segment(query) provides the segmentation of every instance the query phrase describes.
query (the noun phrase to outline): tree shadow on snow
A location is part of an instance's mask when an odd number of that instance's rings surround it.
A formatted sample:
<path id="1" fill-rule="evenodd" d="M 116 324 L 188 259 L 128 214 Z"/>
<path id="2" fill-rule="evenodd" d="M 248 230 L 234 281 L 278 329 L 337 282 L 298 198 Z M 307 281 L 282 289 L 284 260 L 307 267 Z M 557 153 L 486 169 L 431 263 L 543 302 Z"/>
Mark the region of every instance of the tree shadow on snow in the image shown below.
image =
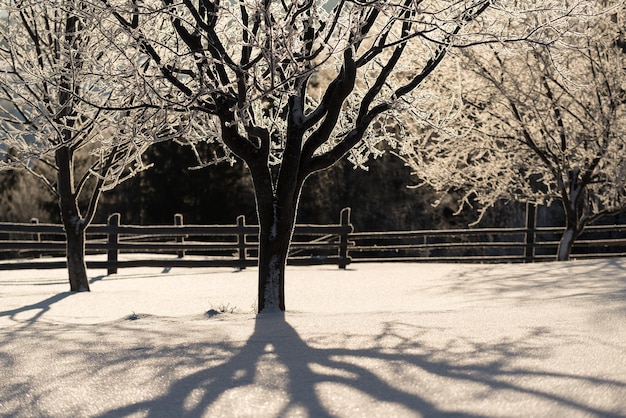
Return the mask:
<path id="1" fill-rule="evenodd" d="M 598 408 L 564 394 L 558 394 L 550 388 L 541 389 L 527 381 L 553 379 L 591 387 L 613 387 L 622 393 L 626 392 L 626 384 L 622 381 L 572 374 L 565 374 L 516 365 L 515 359 L 541 358 L 544 347 L 537 347 L 536 339 L 557 338 L 539 327 L 519 340 L 484 343 L 453 340 L 436 347 L 425 344 L 428 329 L 397 323 L 386 324 L 382 332 L 364 343 L 350 339 L 364 336 L 347 336 L 343 344 L 338 336 L 322 335 L 306 343 L 283 314 L 270 314 L 257 317 L 253 334 L 240 349 L 227 343 L 207 344 L 205 350 L 230 350 L 235 353 L 217 365 L 211 365 L 172 381 L 165 392 L 154 398 L 108 411 L 100 417 L 116 417 L 138 414 L 150 417 L 189 417 L 216 416 L 227 411 L 229 416 L 292 416 L 331 417 L 348 404 L 358 407 L 359 399 L 370 401 L 364 407 L 382 405 L 378 413 L 382 414 L 386 407 L 393 407 L 398 411 L 432 417 L 482 417 L 461 406 L 464 401 L 433 401 L 441 390 L 444 397 L 468 396 L 469 401 L 491 396 L 494 391 L 516 399 L 523 398 L 559 406 L 571 412 L 590 416 L 617 417 L 622 414 Z M 148 355 L 157 357 L 156 363 L 167 362 L 172 353 L 156 351 Z M 472 387 L 468 395 L 462 395 L 445 392 L 460 387 Z M 199 355 L 196 347 L 193 361 L 208 363 L 209 355 Z M 377 416 L 377 412 L 360 409 L 359 415 Z M 407 327 L 414 327 L 407 337 Z"/>
<path id="2" fill-rule="evenodd" d="M 57 303 L 73 295 L 77 294 L 77 292 L 65 291 L 51 296 L 38 302 L 13 309 L 2 311 L 0 311 L 0 317 L 8 317 L 13 320 L 17 321 L 16 317 L 21 314 L 28 312 L 34 312 L 33 316 L 25 321 L 28 324 L 34 324 L 48 312 L 49 312 L 53 304 Z M 107 276 L 101 275 L 92 277 L 88 282 L 91 284 L 102 280 Z M 33 286 L 32 282 L 26 285 Z M 68 282 L 62 281 L 63 285 Z"/>
<path id="3" fill-rule="evenodd" d="M 39 302 L 13 309 L 4 311 L 0 311 L 0 317 L 8 317 L 13 320 L 17 321 L 16 317 L 21 314 L 32 311 L 35 314 L 24 322 L 28 324 L 34 324 L 45 314 L 50 311 L 52 305 L 76 293 L 68 291 L 54 295 Z"/>

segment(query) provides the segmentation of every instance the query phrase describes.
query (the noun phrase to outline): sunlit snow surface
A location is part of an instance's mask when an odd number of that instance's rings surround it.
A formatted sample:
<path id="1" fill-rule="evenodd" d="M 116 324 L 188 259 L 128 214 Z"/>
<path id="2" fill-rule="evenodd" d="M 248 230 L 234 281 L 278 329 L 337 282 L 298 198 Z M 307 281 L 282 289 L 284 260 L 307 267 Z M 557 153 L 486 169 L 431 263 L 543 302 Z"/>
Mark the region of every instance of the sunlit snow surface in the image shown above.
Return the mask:
<path id="1" fill-rule="evenodd" d="M 63 270 L 0 271 L 0 417 L 411 417 L 416 416 L 561 417 L 626 416 L 626 259 L 517 265 L 354 264 L 345 271 L 332 267 L 288 267 L 286 288 L 287 314 L 254 316 L 256 268 L 237 272 L 227 269 L 121 269 L 118 275 L 106 276 L 104 271 L 92 270 L 92 293 L 69 294 Z"/>

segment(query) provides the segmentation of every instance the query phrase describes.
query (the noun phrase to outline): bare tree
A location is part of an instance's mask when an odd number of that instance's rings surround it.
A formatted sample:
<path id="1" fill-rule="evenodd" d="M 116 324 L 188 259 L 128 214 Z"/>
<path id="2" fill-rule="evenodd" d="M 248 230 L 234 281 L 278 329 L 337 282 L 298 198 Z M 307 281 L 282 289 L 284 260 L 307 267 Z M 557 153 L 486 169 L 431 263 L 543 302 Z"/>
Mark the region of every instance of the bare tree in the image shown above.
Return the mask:
<path id="1" fill-rule="evenodd" d="M 204 164 L 240 157 L 247 165 L 253 178 L 260 229 L 259 249 L 258 311 L 285 310 L 284 283 L 285 266 L 301 190 L 308 175 L 331 166 L 346 155 L 358 166 L 364 165 L 370 156 L 379 154 L 383 141 L 395 147 L 402 138 L 387 126 L 396 125 L 410 111 L 421 107 L 420 88 L 440 64 L 451 47 L 515 38 L 544 40 L 568 30 L 568 17 L 585 15 L 596 2 L 581 2 L 568 6 L 559 1 L 543 2 L 541 7 L 489 0 L 451 1 L 363 1 L 341 0 L 335 2 L 248 0 L 238 2 L 153 0 L 100 0 L 125 32 L 126 39 L 105 20 L 103 30 L 119 45 L 126 45 L 131 64 L 123 82 L 141 81 L 131 89 L 137 94 L 136 101 L 165 109 L 177 109 L 187 115 L 192 126 L 186 132 L 189 143 L 207 141 L 222 144 L 222 153 Z M 329 75 L 329 81 L 313 89 L 311 80 L 321 74 Z"/>
<path id="2" fill-rule="evenodd" d="M 30 0 L 2 0 L 0 20 L 0 161 L 0 169 L 21 169 L 29 171 L 46 184 L 48 188 L 58 199 L 61 217 L 66 235 L 66 252 L 70 289 L 74 291 L 89 291 L 85 259 L 85 230 L 93 219 L 101 192 L 114 186 L 126 176 L 144 168 L 140 156 L 149 142 L 134 141 L 133 126 L 123 126 L 129 111 L 123 113 L 103 110 L 102 107 L 116 102 L 100 76 L 95 75 L 98 68 L 115 65 L 115 51 L 103 50 L 106 39 L 92 30 L 99 15 L 90 11 L 85 3 L 77 0 L 50 0 L 45 2 Z M 126 94 L 123 99 L 127 104 L 130 97 Z M 81 161 L 76 160 L 78 153 L 82 154 Z M 32 164 L 34 158 L 43 164 Z"/>
<path id="3" fill-rule="evenodd" d="M 623 157 L 626 150 L 626 105 L 624 53 L 617 45 L 621 31 L 623 7 L 622 3 L 590 20 L 578 22 L 557 48 L 552 45 L 485 46 L 458 54 L 456 65 L 472 70 L 463 73 L 462 106 L 454 128 L 439 132 L 440 138 L 406 151 L 406 160 L 418 170 L 417 174 L 427 183 L 444 192 L 453 188 L 465 190 L 464 204 L 474 200 L 485 210 L 501 199 L 512 199 L 543 204 L 556 200 L 562 203 L 566 223 L 557 254 L 557 260 L 568 260 L 574 241 L 589 223 L 603 216 L 626 209 L 626 161 Z"/>

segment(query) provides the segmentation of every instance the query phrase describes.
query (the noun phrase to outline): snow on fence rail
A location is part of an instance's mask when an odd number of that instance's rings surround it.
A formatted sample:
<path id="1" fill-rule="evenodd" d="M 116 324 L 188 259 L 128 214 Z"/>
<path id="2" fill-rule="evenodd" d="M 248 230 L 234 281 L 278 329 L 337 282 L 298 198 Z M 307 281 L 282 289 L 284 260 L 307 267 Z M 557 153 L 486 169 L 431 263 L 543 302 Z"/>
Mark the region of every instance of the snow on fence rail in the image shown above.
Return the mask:
<path id="1" fill-rule="evenodd" d="M 350 208 L 341 211 L 340 223 L 331 225 L 296 225 L 288 263 L 294 265 L 335 264 L 342 268 L 353 262 L 410 261 L 451 262 L 529 262 L 555 259 L 559 239 L 564 229 L 556 227 L 536 227 L 532 218 L 525 228 L 477 228 L 442 230 L 369 232 L 354 232 L 350 219 Z M 93 225 L 88 228 L 86 250 L 88 254 L 106 254 L 106 261 L 88 260 L 88 268 L 106 268 L 110 275 L 122 267 L 225 267 L 244 268 L 257 265 L 257 243 L 258 225 L 247 225 L 243 216 L 238 216 L 236 225 L 184 225 L 182 215 L 176 215 L 173 226 L 138 226 L 121 224 L 119 214 L 113 214 L 106 225 Z M 33 223 L 29 224 L 0 223 L 0 260 L 0 270 L 32 268 L 33 262 L 24 258 L 65 254 L 65 245 L 62 225 Z M 575 243 L 572 253 L 573 258 L 626 256 L 626 225 L 589 226 Z M 63 268 L 65 261 L 37 260 L 37 268 Z"/>

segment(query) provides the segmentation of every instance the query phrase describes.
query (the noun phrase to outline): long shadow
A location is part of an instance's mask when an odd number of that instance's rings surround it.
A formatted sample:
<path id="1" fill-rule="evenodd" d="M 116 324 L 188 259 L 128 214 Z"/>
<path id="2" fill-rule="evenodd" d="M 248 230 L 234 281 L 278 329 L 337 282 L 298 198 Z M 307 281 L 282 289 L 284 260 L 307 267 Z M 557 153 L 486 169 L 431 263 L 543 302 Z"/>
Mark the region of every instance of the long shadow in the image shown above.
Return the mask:
<path id="1" fill-rule="evenodd" d="M 107 275 L 98 275 L 100 276 L 96 276 L 92 277 L 89 281 L 89 284 L 93 284 L 99 281 L 101 281 L 107 277 Z"/>
<path id="2" fill-rule="evenodd" d="M 39 302 L 10 310 L 0 311 L 0 317 L 8 317 L 11 319 L 15 320 L 16 315 L 31 311 L 36 311 L 37 313 L 31 318 L 27 320 L 28 324 L 36 323 L 43 315 L 50 311 L 52 305 L 77 293 L 75 292 L 67 291 L 54 295 Z M 101 280 L 107 276 L 96 276 L 90 279 L 90 285 Z M 33 285 L 30 282 L 29 285 Z"/>
<path id="3" fill-rule="evenodd" d="M 52 305 L 77 293 L 75 292 L 67 291 L 54 295 L 39 302 L 13 309 L 4 311 L 0 311 L 0 317 L 8 317 L 14 320 L 17 315 L 23 313 L 31 311 L 35 311 L 36 313 L 33 317 L 28 319 L 26 322 L 30 324 L 36 323 L 43 315 L 50 311 Z M 103 275 L 93 277 L 88 281 L 92 284 L 102 280 L 108 276 Z M 32 286 L 32 283 L 28 284 Z"/>
<path id="4" fill-rule="evenodd" d="M 561 379 L 599 386 L 610 385 L 626 392 L 626 383 L 615 380 L 556 373 L 513 366 L 513 360 L 522 357 L 534 357 L 536 353 L 526 340 L 545 332 L 540 329 L 518 341 L 502 341 L 495 343 L 471 344 L 472 350 L 463 356 L 456 352 L 456 341 L 448 342 L 449 346 L 442 348 L 430 347 L 420 341 L 420 332 L 427 333 L 426 329 L 418 330 L 410 337 L 395 331 L 397 324 L 386 324 L 384 331 L 372 341 L 372 347 L 351 349 L 348 344 L 338 344 L 336 339 L 331 347 L 322 340 L 307 344 L 281 314 L 260 316 L 256 321 L 254 332 L 244 345 L 231 358 L 216 366 L 205 368 L 172 382 L 164 394 L 155 398 L 111 410 L 101 415 L 101 418 L 127 416 L 139 413 L 152 417 L 196 417 L 207 416 L 207 411 L 230 396 L 237 396 L 233 391 L 253 385 L 273 388 L 266 395 L 284 397 L 278 403 L 280 409 L 264 414 L 259 410 L 256 416 L 286 416 L 299 415 L 324 418 L 336 415 L 319 389 L 324 385 L 347 389 L 349 394 L 358 393 L 378 403 L 392 404 L 427 417 L 483 417 L 448 405 L 448 411 L 432 401 L 433 389 L 418 378 L 410 388 L 401 384 L 403 369 L 409 368 L 455 384 L 474 385 L 491 390 L 503 391 L 559 405 L 577 413 L 593 416 L 617 417 L 621 414 L 601 409 L 551 391 L 524 386 L 519 379 Z M 398 371 L 396 378 L 383 377 L 374 364 L 382 362 Z M 398 342 L 391 348 L 375 343 L 390 338 Z M 477 361 L 480 354 L 489 353 L 489 361 Z M 167 361 L 167 353 L 153 353 Z M 192 406 L 187 400 L 195 398 Z"/>
<path id="5" fill-rule="evenodd" d="M 76 293 L 68 291 L 54 295 L 39 302 L 10 310 L 0 311 L 0 317 L 8 317 L 16 321 L 15 317 L 19 314 L 31 311 L 36 311 L 35 315 L 27 320 L 27 323 L 32 324 L 36 322 L 46 313 L 50 310 L 52 305 Z"/>
<path id="6" fill-rule="evenodd" d="M 0 311 L 0 317 L 8 317 L 11 319 L 15 320 L 16 315 L 31 311 L 38 311 L 32 318 L 28 319 L 27 323 L 32 324 L 36 322 L 46 313 L 50 311 L 52 305 L 75 294 L 76 292 L 67 291 L 54 295 L 39 302 L 10 310 Z M 94 276 L 89 280 L 90 284 L 103 280 L 107 276 L 102 275 L 98 276 Z M 33 285 L 32 283 L 28 283 L 29 287 Z"/>

